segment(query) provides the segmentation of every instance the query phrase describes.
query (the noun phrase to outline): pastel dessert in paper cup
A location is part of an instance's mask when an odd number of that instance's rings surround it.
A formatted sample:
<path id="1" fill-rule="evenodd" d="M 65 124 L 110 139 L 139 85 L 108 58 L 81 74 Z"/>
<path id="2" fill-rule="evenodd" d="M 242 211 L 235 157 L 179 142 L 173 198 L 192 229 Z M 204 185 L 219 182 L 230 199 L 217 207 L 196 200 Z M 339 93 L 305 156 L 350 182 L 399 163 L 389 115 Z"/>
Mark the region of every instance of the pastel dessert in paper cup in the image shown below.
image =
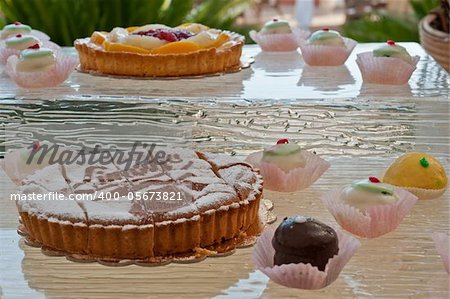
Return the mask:
<path id="1" fill-rule="evenodd" d="M 0 41 L 0 64 L 6 64 L 8 58 L 13 55 L 20 56 L 21 51 L 25 50 L 37 44 L 42 48 L 47 48 L 51 49 L 56 52 L 60 51 L 60 47 L 56 44 L 52 42 L 47 40 L 41 41 L 36 37 L 32 35 L 28 34 L 19 34 L 14 35 Z"/>
<path id="2" fill-rule="evenodd" d="M 29 175 L 33 174 L 34 172 L 51 164 L 51 158 L 53 153 L 57 154 L 57 152 L 64 149 L 59 147 L 54 144 L 47 141 L 41 142 L 36 141 L 28 146 L 18 149 L 11 150 L 6 153 L 4 159 L 0 160 L 0 167 L 4 170 L 6 174 L 16 185 L 20 185 L 23 179 Z"/>
<path id="3" fill-rule="evenodd" d="M 400 85 L 407 83 L 415 69 L 420 57 L 418 56 L 411 56 L 404 47 L 398 45 L 393 41 L 389 40 L 386 44 L 370 52 L 358 53 L 356 61 L 362 75 L 363 81 L 367 83 L 381 84 Z"/>
<path id="4" fill-rule="evenodd" d="M 246 161 L 259 170 L 264 179 L 265 189 L 282 192 L 292 192 L 307 188 L 317 180 L 330 166 L 330 164 L 315 154 L 302 149 L 299 145 L 290 142 L 286 139 L 281 139 L 273 146 L 263 151 L 254 153 L 248 156 Z"/>
<path id="5" fill-rule="evenodd" d="M 444 168 L 440 162 L 434 157 L 428 154 L 420 152 L 410 152 L 404 154 L 395 160 L 384 173 L 383 182 L 403 188 L 414 194 L 421 200 L 432 199 L 440 197 L 446 190 L 448 186 L 448 178 Z"/>
<path id="6" fill-rule="evenodd" d="M 36 44 L 21 52 L 20 57 L 14 56 L 10 56 L 7 60 L 5 71 L 14 82 L 22 88 L 43 88 L 56 86 L 64 82 L 75 69 L 79 62 L 76 57 L 65 55 L 60 52 L 56 52 L 49 48 L 41 48 L 39 44 Z"/>
<path id="7" fill-rule="evenodd" d="M 366 238 L 375 238 L 395 230 L 417 201 L 417 197 L 404 189 L 383 183 L 377 177 L 369 177 L 369 179 L 354 182 L 347 186 L 329 192 L 322 196 L 322 200 L 339 225 L 347 231 L 355 235 Z"/>
<path id="8" fill-rule="evenodd" d="M 357 42 L 352 39 L 341 36 L 337 31 L 326 28 L 313 32 L 308 39 L 300 43 L 301 52 L 305 63 L 311 66 L 336 66 L 343 65 L 357 44 Z"/>
<path id="9" fill-rule="evenodd" d="M 360 242 L 350 235 L 337 231 L 325 224 L 312 218 L 303 216 L 292 216 L 284 219 L 277 229 L 266 228 L 258 239 L 253 251 L 252 258 L 255 267 L 266 275 L 273 281 L 283 286 L 301 289 L 318 289 L 323 288 L 335 281 L 344 267 L 360 246 Z"/>
<path id="10" fill-rule="evenodd" d="M 14 22 L 14 23 L 4 26 L 2 30 L 0 32 L 0 40 L 3 40 L 8 38 L 9 37 L 19 34 L 27 35 L 31 35 L 42 41 L 46 41 L 51 40 L 49 36 L 43 32 L 36 30 L 32 29 L 29 25 L 23 24 L 20 22 Z"/>
<path id="11" fill-rule="evenodd" d="M 442 260 L 445 268 L 448 274 L 450 274 L 450 236 L 444 233 L 440 233 L 436 232 L 431 235 L 435 245 L 436 249 Z"/>
<path id="12" fill-rule="evenodd" d="M 273 19 L 273 20 L 267 22 L 262 29 L 258 32 L 254 31 L 255 30 L 250 31 L 250 37 L 260 46 L 263 51 L 274 52 L 281 52 L 296 51 L 298 47 L 300 41 L 305 39 L 309 36 L 309 32 L 297 28 L 293 29 L 286 20 Z"/>

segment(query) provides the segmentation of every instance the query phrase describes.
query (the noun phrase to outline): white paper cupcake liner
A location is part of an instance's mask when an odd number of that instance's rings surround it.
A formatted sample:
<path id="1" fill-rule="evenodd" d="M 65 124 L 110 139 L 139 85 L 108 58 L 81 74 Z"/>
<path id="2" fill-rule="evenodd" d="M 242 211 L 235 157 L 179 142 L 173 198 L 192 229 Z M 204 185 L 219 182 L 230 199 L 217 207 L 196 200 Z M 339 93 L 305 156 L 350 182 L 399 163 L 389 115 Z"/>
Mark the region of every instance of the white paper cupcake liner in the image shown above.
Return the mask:
<path id="1" fill-rule="evenodd" d="M 8 58 L 5 70 L 6 72 L 15 83 L 21 87 L 26 88 L 43 88 L 56 86 L 64 82 L 75 69 L 79 62 L 77 58 L 73 56 L 64 55 L 58 52 L 57 57 L 57 62 L 50 70 L 34 72 L 20 72 L 16 71 L 16 65 L 19 59 L 17 56 L 12 56 Z"/>
<path id="2" fill-rule="evenodd" d="M 431 236 L 434 242 L 436 249 L 442 260 L 445 268 L 448 274 L 450 274 L 450 236 L 444 233 L 440 233 L 434 232 Z"/>
<path id="3" fill-rule="evenodd" d="M 246 161 L 259 170 L 264 179 L 264 187 L 269 190 L 284 192 L 292 192 L 306 188 L 313 184 L 330 166 L 330 164 L 316 155 L 307 151 L 303 151 L 306 161 L 305 167 L 303 168 L 298 167 L 286 173 L 274 164 L 262 162 L 262 152 L 257 152 L 250 155 L 246 158 Z"/>
<path id="4" fill-rule="evenodd" d="M 322 200 L 341 227 L 347 231 L 355 235 L 366 238 L 375 238 L 395 230 L 417 201 L 417 197 L 404 189 L 399 188 L 395 188 L 395 193 L 399 199 L 395 204 L 377 205 L 370 208 L 363 212 L 342 202 L 340 197 L 343 188 L 331 191 L 322 196 Z"/>
<path id="5" fill-rule="evenodd" d="M 362 75 L 363 81 L 367 83 L 399 85 L 406 84 L 410 78 L 415 69 L 420 57 L 416 56 L 412 57 L 411 63 L 408 63 L 401 59 L 392 57 L 374 57 L 372 52 L 365 52 L 357 55 L 356 61 Z"/>
<path id="6" fill-rule="evenodd" d="M 6 64 L 7 60 L 9 57 L 14 55 L 16 56 L 20 56 L 21 50 L 14 49 L 6 47 L 4 41 L 0 41 L 0 64 Z M 47 48 L 49 48 L 56 52 L 62 51 L 61 50 L 60 46 L 50 41 L 42 41 L 42 47 Z"/>
<path id="7" fill-rule="evenodd" d="M 275 251 L 272 245 L 272 239 L 274 234 L 274 230 L 270 228 L 266 228 L 262 234 L 257 240 L 256 244 L 253 250 L 252 259 L 255 267 L 269 277 L 273 281 L 281 285 L 288 287 L 302 289 L 318 289 L 323 288 L 335 281 L 344 267 L 360 246 L 360 242 L 353 237 L 338 230 L 337 231 L 339 253 L 329 260 L 326 266 L 325 271 L 321 271 L 316 267 L 309 264 L 301 264 L 274 265 L 274 257 Z"/>
<path id="8" fill-rule="evenodd" d="M 304 42 L 300 43 L 300 46 L 303 58 L 306 63 L 311 66 L 338 66 L 344 64 L 353 50 L 357 43 L 355 40 L 348 38 L 344 37 L 345 47 L 334 46 L 324 45 L 311 45 Z"/>
<path id="9" fill-rule="evenodd" d="M 254 30 L 250 31 L 250 36 L 264 51 L 271 52 L 284 52 L 293 51 L 297 50 L 299 43 L 300 42 L 305 39 L 309 36 L 309 32 L 299 29 L 294 29 L 292 33 L 278 34 L 261 34 L 255 31 Z"/>

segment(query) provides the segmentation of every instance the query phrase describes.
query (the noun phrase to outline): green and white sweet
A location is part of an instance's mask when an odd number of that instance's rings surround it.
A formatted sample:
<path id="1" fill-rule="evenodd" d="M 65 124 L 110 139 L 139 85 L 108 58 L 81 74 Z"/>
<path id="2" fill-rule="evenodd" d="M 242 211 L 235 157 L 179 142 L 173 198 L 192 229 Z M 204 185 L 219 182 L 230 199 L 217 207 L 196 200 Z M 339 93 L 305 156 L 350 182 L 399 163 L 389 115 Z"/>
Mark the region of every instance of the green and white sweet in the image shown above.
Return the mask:
<path id="1" fill-rule="evenodd" d="M 337 31 L 328 29 L 329 28 L 324 28 L 324 29 L 313 32 L 307 41 L 307 44 L 314 45 L 322 45 L 333 46 L 346 47 L 345 42 L 342 36 Z"/>
<path id="2" fill-rule="evenodd" d="M 19 61 L 18 61 L 16 66 L 16 70 L 20 72 L 34 72 L 47 70 L 56 64 L 56 55 L 51 49 L 47 48 L 40 48 L 39 44 L 37 44 L 21 52 Z"/>
<path id="3" fill-rule="evenodd" d="M 267 22 L 260 31 L 259 33 L 264 35 L 269 34 L 287 34 L 292 33 L 291 27 L 290 27 L 289 23 L 285 20 L 274 19 L 272 20 Z"/>
<path id="4" fill-rule="evenodd" d="M 279 141 L 278 140 L 277 145 L 263 151 L 262 162 L 273 164 L 275 165 L 285 172 L 288 172 L 296 168 L 304 168 L 306 164 L 306 160 L 299 145 L 295 144 L 288 143 L 288 140 L 283 139 Z"/>
<path id="5" fill-rule="evenodd" d="M 399 199 L 396 195 L 394 191 L 394 186 L 388 184 L 382 183 L 375 177 L 371 177 L 366 180 L 357 181 L 346 187 L 342 191 L 340 196 L 340 200 L 346 204 L 353 207 L 357 208 L 361 211 L 366 211 L 370 206 L 392 204 L 396 203 Z"/>
<path id="6" fill-rule="evenodd" d="M 14 36 L 10 37 L 5 40 L 5 44 L 6 48 L 14 49 L 19 50 L 23 50 L 33 46 L 36 44 L 40 45 L 40 41 L 35 37 L 31 35 L 27 35 L 17 34 Z"/>
<path id="7" fill-rule="evenodd" d="M 4 39 L 10 37 L 11 35 L 22 34 L 27 34 L 31 33 L 31 29 L 32 30 L 30 26 L 23 24 L 19 22 L 14 22 L 16 23 L 10 24 L 5 26 L 1 32 L 1 38 Z"/>
<path id="8" fill-rule="evenodd" d="M 408 63 L 412 62 L 411 61 L 411 57 L 410 55 L 404 47 L 397 45 L 394 41 L 390 40 L 387 43 L 379 48 L 373 50 L 373 56 L 376 57 L 392 57 L 401 59 Z"/>

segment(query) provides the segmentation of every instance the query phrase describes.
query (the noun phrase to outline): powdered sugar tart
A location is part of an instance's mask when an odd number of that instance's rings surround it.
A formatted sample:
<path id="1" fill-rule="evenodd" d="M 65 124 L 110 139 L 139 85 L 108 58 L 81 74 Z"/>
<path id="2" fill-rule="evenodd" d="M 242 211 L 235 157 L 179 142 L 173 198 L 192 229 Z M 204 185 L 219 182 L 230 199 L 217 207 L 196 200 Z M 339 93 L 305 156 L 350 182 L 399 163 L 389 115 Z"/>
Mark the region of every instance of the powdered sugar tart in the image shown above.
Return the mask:
<path id="1" fill-rule="evenodd" d="M 154 24 L 139 27 L 115 28 L 110 32 L 94 32 L 90 38 L 79 39 L 74 42 L 80 58 L 80 69 L 83 71 L 122 76 L 155 77 L 165 77 L 188 76 L 225 72 L 240 67 L 240 59 L 244 42 L 244 37 L 232 32 L 209 28 L 203 25 L 194 23 L 189 23 L 172 28 L 164 25 Z"/>
<path id="2" fill-rule="evenodd" d="M 125 260 L 147 263 L 161 263 L 174 257 L 187 256 L 197 258 L 229 251 L 260 232 L 258 212 L 262 191 L 262 178 L 251 166 L 228 157 L 185 150 L 173 152 L 166 164 L 144 163 L 125 169 L 120 163 L 104 164 L 76 165 L 53 164 L 36 171 L 24 180 L 20 189 L 21 195 L 60 193 L 67 199 L 70 194 L 97 194 L 97 200 L 40 200 L 16 201 L 23 226 L 21 230 L 27 235 L 28 241 L 51 251 L 58 251 L 74 259 L 94 260 L 106 262 L 117 262 Z M 172 192 L 179 201 L 145 200 L 143 194 L 153 192 Z M 109 193 L 109 198 L 99 195 Z"/>

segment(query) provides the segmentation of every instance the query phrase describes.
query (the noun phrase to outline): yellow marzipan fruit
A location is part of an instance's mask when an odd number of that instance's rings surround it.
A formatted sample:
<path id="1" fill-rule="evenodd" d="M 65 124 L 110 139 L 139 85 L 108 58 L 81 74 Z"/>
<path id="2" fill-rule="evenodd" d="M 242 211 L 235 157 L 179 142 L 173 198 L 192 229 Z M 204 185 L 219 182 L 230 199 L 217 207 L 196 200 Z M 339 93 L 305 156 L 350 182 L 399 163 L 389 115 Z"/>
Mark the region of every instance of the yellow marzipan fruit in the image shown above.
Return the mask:
<path id="1" fill-rule="evenodd" d="M 447 186 L 448 179 L 444 169 L 440 162 L 432 156 L 425 153 L 417 152 L 412 152 L 402 155 L 393 162 L 385 173 L 383 180 L 383 182 L 402 187 L 410 187 L 430 189 L 441 189 Z"/>

